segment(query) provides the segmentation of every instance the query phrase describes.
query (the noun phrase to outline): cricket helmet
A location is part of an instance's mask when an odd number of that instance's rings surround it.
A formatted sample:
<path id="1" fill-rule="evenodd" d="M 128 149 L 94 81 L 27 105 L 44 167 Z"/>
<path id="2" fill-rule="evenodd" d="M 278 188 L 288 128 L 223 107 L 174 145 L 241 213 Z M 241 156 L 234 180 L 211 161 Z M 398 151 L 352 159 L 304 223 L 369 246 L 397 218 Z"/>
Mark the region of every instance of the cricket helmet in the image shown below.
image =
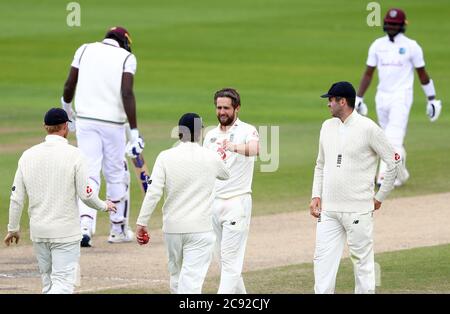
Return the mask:
<path id="1" fill-rule="evenodd" d="M 408 23 L 406 19 L 406 15 L 404 11 L 400 9 L 396 8 L 392 8 L 387 11 L 387 12 L 384 18 L 384 25 L 383 29 L 385 32 L 387 31 L 386 24 L 396 24 L 401 25 L 400 32 L 405 32 L 405 27 Z"/>
<path id="2" fill-rule="evenodd" d="M 114 39 L 118 42 L 120 46 L 130 52 L 131 52 L 131 47 L 132 41 L 128 31 L 124 28 L 119 26 L 116 26 L 109 29 L 105 36 L 105 38 L 109 38 Z"/>

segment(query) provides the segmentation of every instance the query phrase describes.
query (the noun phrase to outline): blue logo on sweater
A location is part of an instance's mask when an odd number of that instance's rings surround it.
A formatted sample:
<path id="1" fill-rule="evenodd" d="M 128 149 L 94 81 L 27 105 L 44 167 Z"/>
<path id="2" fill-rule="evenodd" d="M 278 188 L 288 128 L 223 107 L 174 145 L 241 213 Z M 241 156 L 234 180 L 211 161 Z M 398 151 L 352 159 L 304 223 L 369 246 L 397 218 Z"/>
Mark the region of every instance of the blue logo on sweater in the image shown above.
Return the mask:
<path id="1" fill-rule="evenodd" d="M 405 54 L 406 50 L 405 48 L 401 47 L 399 50 L 399 54 Z"/>

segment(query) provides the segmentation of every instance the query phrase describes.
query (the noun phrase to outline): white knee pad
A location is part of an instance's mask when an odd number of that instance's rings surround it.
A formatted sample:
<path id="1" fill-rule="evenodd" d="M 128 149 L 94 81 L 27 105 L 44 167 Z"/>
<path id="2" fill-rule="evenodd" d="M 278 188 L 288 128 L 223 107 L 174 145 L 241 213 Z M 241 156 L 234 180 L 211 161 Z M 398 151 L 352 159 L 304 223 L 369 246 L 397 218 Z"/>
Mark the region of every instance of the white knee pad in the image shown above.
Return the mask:
<path id="1" fill-rule="evenodd" d="M 126 161 L 124 161 L 124 165 L 125 169 L 123 181 L 118 183 L 107 183 L 107 198 L 116 204 L 117 211 L 110 214 L 111 228 L 117 232 L 121 232 L 125 231 L 128 226 L 129 212 L 130 205 L 129 203 L 130 193 L 129 189 L 130 183 L 130 176 L 127 165 Z"/>

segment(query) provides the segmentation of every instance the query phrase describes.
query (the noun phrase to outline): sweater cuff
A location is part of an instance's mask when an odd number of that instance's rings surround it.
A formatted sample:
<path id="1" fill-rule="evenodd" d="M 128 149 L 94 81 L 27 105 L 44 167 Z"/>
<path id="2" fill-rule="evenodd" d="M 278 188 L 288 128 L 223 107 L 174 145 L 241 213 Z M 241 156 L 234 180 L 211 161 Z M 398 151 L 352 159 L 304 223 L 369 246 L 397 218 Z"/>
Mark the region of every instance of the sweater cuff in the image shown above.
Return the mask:
<path id="1" fill-rule="evenodd" d="M 144 221 L 147 220 L 140 217 L 138 217 L 138 219 L 136 223 L 136 224 L 147 227 L 148 226 L 148 222 Z"/>
<path id="2" fill-rule="evenodd" d="M 378 193 L 376 194 L 374 198 L 380 202 L 383 202 L 386 198 L 388 194 L 389 193 L 381 192 L 383 191 L 378 191 Z"/>
<path id="3" fill-rule="evenodd" d="M 19 232 L 20 230 L 20 226 L 13 226 L 10 224 L 8 224 L 8 232 Z"/>

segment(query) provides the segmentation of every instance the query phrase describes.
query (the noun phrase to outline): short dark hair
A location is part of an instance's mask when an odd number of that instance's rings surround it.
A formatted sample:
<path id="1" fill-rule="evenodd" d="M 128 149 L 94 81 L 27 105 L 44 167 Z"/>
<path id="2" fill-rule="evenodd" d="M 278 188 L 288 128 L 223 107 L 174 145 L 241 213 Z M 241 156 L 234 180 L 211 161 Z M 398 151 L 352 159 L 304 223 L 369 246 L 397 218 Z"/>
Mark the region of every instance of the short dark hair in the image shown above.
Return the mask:
<path id="1" fill-rule="evenodd" d="M 215 93 L 214 98 L 214 104 L 217 105 L 217 98 L 222 97 L 227 97 L 231 99 L 233 108 L 239 107 L 241 103 L 240 98 L 238 91 L 232 88 L 223 88 Z"/>
<path id="2" fill-rule="evenodd" d="M 203 127 L 202 119 L 198 114 L 194 113 L 185 113 L 180 119 L 178 123 L 179 138 L 183 143 L 188 141 L 193 142 L 198 142 L 201 140 L 200 138 Z"/>
<path id="3" fill-rule="evenodd" d="M 355 98 L 341 97 L 337 96 L 335 97 L 336 101 L 339 101 L 341 99 L 346 99 L 346 101 L 349 107 L 354 108 L 355 106 Z"/>

